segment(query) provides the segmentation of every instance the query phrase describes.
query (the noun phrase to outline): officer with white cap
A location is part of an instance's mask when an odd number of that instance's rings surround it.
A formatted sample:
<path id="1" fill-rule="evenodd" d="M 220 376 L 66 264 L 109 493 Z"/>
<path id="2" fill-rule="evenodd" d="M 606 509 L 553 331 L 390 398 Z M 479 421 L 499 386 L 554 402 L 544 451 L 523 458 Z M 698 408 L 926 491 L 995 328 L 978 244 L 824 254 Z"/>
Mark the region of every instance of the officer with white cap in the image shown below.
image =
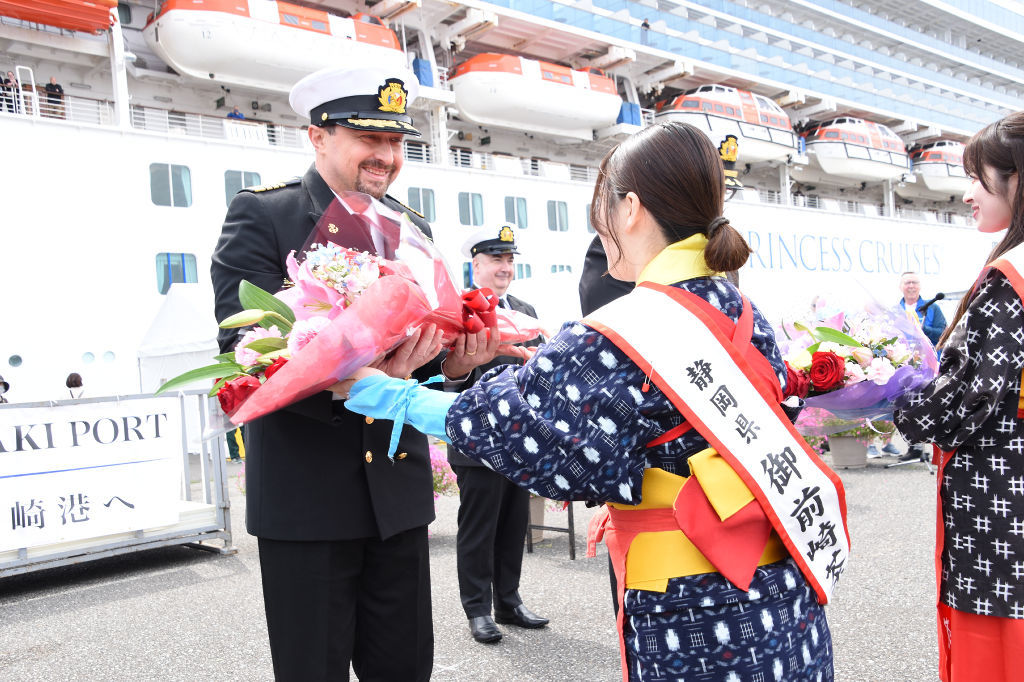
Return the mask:
<path id="1" fill-rule="evenodd" d="M 279 680 L 347 679 L 350 662 L 360 680 L 429 680 L 433 651 L 427 526 L 434 518 L 431 472 L 426 437 L 409 427 L 404 428 L 393 464 L 386 456 L 393 424 L 348 412 L 329 390 L 247 424 L 247 530 L 258 537 L 266 614 L 275 676 Z M 431 230 L 423 217 L 386 194 L 403 165 L 403 139 L 418 134 L 408 109 L 419 87 L 410 71 L 343 67 L 323 69 L 301 80 L 290 92 L 291 106 L 311 123 L 308 131 L 316 161 L 302 178 L 241 191 L 231 202 L 212 261 L 217 320 L 239 312 L 238 286 L 242 278 L 272 293 L 282 287 L 289 252 L 300 249 L 337 194 L 354 190 L 372 195 L 394 210 L 403 212 L 429 236 Z M 441 335 L 428 325 L 388 356 L 379 367 L 391 376 L 427 379 L 440 370 Z M 236 330 L 222 330 L 219 340 L 222 352 L 229 352 L 237 342 Z"/>
<path id="2" fill-rule="evenodd" d="M 503 637 L 495 622 L 526 628 L 540 628 L 550 622 L 528 610 L 519 594 L 519 586 L 524 544 L 529 518 L 529 492 L 450 447 L 447 457 L 457 477 L 460 496 L 457 543 L 457 569 L 461 601 L 474 639 L 482 643 L 494 643 Z M 506 293 L 515 276 L 514 257 L 519 254 L 515 238 L 515 225 L 507 223 L 479 230 L 466 240 L 462 248 L 464 256 L 471 259 L 474 285 L 489 288 L 498 296 L 502 306 L 536 317 L 534 306 Z M 523 363 L 521 359 L 509 356 L 500 356 L 477 368 L 463 388 L 469 387 L 494 366 Z M 524 345 L 538 345 L 536 341 Z"/>

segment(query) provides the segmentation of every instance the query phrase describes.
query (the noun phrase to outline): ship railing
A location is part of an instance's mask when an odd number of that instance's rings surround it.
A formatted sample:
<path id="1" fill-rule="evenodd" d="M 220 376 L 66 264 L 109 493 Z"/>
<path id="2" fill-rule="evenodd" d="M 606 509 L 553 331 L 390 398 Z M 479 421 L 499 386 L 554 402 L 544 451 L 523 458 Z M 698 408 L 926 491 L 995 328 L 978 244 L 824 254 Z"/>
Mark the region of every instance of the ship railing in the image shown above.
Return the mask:
<path id="1" fill-rule="evenodd" d="M 654 125 L 655 121 L 655 116 L 656 112 L 652 109 L 641 109 L 641 116 L 645 127 Z"/>
<path id="2" fill-rule="evenodd" d="M 169 110 L 153 107 L 135 105 L 131 107 L 131 121 L 132 127 L 143 130 L 181 136 L 230 140 L 249 146 L 275 146 L 293 148 L 303 148 L 307 143 L 307 139 L 301 128 L 254 121 L 238 120 L 192 113 Z"/>

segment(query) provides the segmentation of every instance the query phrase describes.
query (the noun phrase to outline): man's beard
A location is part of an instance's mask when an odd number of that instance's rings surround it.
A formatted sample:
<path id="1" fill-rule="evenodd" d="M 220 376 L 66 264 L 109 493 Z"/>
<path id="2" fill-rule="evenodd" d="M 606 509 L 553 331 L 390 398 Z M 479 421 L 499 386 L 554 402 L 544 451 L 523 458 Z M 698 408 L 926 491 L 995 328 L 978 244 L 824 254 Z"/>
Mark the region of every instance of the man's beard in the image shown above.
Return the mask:
<path id="1" fill-rule="evenodd" d="M 379 200 L 383 199 L 392 180 L 395 167 L 375 164 L 363 164 L 360 168 L 369 168 L 381 170 L 386 170 L 388 174 L 387 178 L 371 184 L 363 181 L 361 174 L 357 176 L 356 186 L 355 187 L 356 191 L 370 195 Z"/>

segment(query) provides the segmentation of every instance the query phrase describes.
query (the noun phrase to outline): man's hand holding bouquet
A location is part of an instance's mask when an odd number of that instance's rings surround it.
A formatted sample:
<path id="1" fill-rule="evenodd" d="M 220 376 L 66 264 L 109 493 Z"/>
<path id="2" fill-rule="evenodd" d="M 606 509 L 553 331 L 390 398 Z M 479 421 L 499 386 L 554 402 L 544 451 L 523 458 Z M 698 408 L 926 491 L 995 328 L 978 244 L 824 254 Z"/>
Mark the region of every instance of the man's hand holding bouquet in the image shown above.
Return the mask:
<path id="1" fill-rule="evenodd" d="M 497 308 L 497 298 L 486 288 L 461 294 L 437 248 L 407 218 L 364 194 L 351 192 L 337 198 L 321 218 L 300 253 L 288 255 L 286 287 L 273 295 L 244 280 L 239 285 L 240 312 L 220 322 L 220 327 L 245 329 L 233 351 L 217 356 L 215 364 L 193 370 L 164 383 L 158 394 L 199 380 L 217 380 L 209 394 L 216 395 L 233 425 L 248 422 L 326 389 L 344 391 L 336 384 L 359 368 L 369 366 L 402 378 L 434 357 L 443 346 L 450 349 L 445 372 L 454 379 L 499 353 L 516 354 L 509 345 L 531 339 L 540 334 L 539 322 L 516 311 Z"/>

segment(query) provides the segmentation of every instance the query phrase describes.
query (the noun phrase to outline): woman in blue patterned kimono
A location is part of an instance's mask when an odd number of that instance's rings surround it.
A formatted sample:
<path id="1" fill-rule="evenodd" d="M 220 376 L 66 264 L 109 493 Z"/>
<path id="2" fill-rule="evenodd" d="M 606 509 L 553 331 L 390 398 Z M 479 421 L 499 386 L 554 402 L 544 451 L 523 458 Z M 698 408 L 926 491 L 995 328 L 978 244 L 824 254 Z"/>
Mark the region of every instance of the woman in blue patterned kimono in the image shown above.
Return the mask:
<path id="1" fill-rule="evenodd" d="M 373 370 L 361 370 L 353 379 L 349 408 L 376 418 L 405 419 L 427 433 L 442 435 L 460 450 L 531 491 L 552 499 L 609 503 L 617 509 L 668 508 L 691 472 L 690 462 L 709 458 L 708 441 L 684 424 L 681 413 L 646 372 L 612 341 L 585 321 L 567 324 L 522 367 L 494 368 L 475 386 L 459 394 L 445 394 L 374 376 Z M 667 532 L 637 532 L 625 558 L 625 589 L 622 597 L 620 642 L 624 647 L 624 677 L 629 680 L 824 681 L 833 679 L 831 638 L 824 612 L 807 581 L 774 532 L 754 548 L 745 585 L 731 583 L 677 528 Z M 592 220 L 609 256 L 610 273 L 620 280 L 652 283 L 690 292 L 731 326 L 745 309 L 742 293 L 718 273 L 739 269 L 751 253 L 747 244 L 722 215 L 725 180 L 719 155 L 705 135 L 687 124 L 669 123 L 649 127 L 612 150 L 603 161 L 592 204 Z M 787 375 L 771 327 L 753 306 L 749 339 L 776 406 Z M 659 321 L 651 319 L 649 334 L 659 334 Z M 704 487 L 713 505 L 716 491 Z M 401 415 L 391 405 L 402 403 Z"/>

